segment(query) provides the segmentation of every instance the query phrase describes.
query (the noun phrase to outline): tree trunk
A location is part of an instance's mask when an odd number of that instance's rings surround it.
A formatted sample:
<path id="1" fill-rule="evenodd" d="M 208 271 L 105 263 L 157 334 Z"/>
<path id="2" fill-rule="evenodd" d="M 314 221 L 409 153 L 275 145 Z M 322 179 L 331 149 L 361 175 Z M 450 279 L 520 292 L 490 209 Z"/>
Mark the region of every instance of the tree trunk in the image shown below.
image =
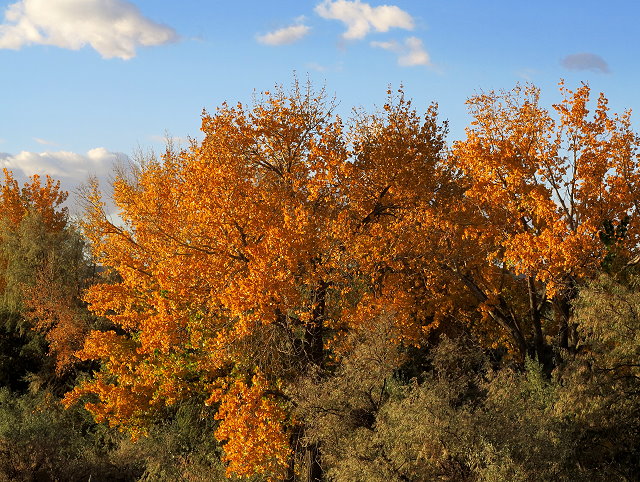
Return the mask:
<path id="1" fill-rule="evenodd" d="M 534 344 L 537 361 L 546 367 L 549 363 L 548 357 L 546 352 L 541 320 L 541 307 L 538 298 L 534 277 L 530 276 L 528 278 L 528 288 L 530 311 L 530 317 L 532 325 Z"/>
<path id="2" fill-rule="evenodd" d="M 524 336 L 517 320 L 510 312 L 504 300 L 500 296 L 498 306 L 491 306 L 487 307 L 487 311 L 493 320 L 502 328 L 510 334 L 520 355 L 520 361 L 523 362 L 528 353 L 528 343 Z M 452 270 L 470 291 L 473 296 L 480 302 L 486 302 L 488 297 L 476 282 L 471 275 L 463 273 L 458 270 Z"/>
<path id="3" fill-rule="evenodd" d="M 324 320 L 326 313 L 326 292 L 329 284 L 320 280 L 318 287 L 314 290 L 312 315 L 305 332 L 305 343 L 309 362 L 318 366 L 322 366 L 324 359 L 323 338 L 324 324 Z"/>
<path id="4" fill-rule="evenodd" d="M 314 443 L 306 446 L 305 461 L 306 469 L 305 478 L 305 482 L 321 482 L 323 478 L 323 470 L 320 461 L 320 456 L 318 444 Z"/>
<path id="5" fill-rule="evenodd" d="M 294 450 L 289 459 L 289 463 L 286 476 L 285 477 L 285 482 L 296 482 L 296 458 L 295 453 L 300 441 L 302 434 L 302 430 L 300 426 L 296 426 L 293 430 L 290 437 L 290 447 Z"/>
<path id="6" fill-rule="evenodd" d="M 323 345 L 324 325 L 324 321 L 326 314 L 326 294 L 329 284 L 321 280 L 313 295 L 313 306 L 311 319 L 305 331 L 305 342 L 308 360 L 312 364 L 321 367 L 324 362 L 324 349 Z M 320 461 L 320 452 L 318 443 L 310 443 L 305 448 L 305 462 L 306 470 L 304 476 L 304 482 L 320 482 L 323 478 L 323 470 Z"/>
<path id="7" fill-rule="evenodd" d="M 569 335 L 570 301 L 565 296 L 561 295 L 554 301 L 554 314 L 559 327 L 558 334 L 558 345 L 560 348 L 567 349 L 569 348 Z"/>
<path id="8" fill-rule="evenodd" d="M 558 325 L 558 338 L 557 342 L 559 347 L 565 349 L 570 349 L 575 348 L 576 338 L 576 334 L 574 333 L 575 327 L 572 322 L 572 314 L 571 305 L 577 294 L 575 283 L 571 278 L 568 278 L 564 287 L 553 300 L 554 314 L 555 319 Z"/>

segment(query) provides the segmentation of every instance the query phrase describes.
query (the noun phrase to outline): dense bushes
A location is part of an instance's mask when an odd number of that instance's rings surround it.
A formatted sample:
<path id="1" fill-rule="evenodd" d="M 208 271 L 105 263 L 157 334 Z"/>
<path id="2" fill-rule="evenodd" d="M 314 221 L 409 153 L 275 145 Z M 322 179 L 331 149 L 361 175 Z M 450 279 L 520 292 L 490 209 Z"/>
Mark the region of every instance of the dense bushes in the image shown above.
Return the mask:
<path id="1" fill-rule="evenodd" d="M 340 370 L 304 387 L 298 395 L 299 409 L 310 422 L 307 436 L 321 442 L 328 477 L 335 481 L 378 480 L 474 480 L 500 481 L 559 480 L 636 480 L 640 475 L 640 397 L 640 345 L 637 338 L 640 333 L 640 295 L 605 276 L 582 291 L 576 306 L 580 343 L 575 353 L 562 352 L 564 361 L 549 377 L 536 361 L 528 359 L 524 367 L 500 363 L 470 337 L 442 338 L 429 355 L 430 369 L 408 383 L 402 383 L 392 375 L 399 367 L 399 355 L 392 341 L 373 330 L 360 339 Z"/>
<path id="2" fill-rule="evenodd" d="M 617 282 L 611 277 L 603 276 L 583 289 L 575 304 L 575 318 L 580 341 L 575 351 L 558 353 L 562 361 L 550 376 L 536 360 L 528 359 L 523 367 L 498 352 L 484 349 L 471 335 L 462 333 L 453 339 L 443 335 L 426 351 L 397 345 L 391 317 L 384 317 L 351 335 L 340 348 L 345 355 L 340 367 L 308 374 L 288 394 L 298 417 L 307 421 L 304 432 L 297 434 L 301 441 L 318 444 L 328 481 L 421 481 L 636 480 L 640 475 L 640 343 L 640 296 L 634 281 Z M 149 429 L 148 436 L 136 441 L 104 425 L 96 425 L 81 407 L 64 410 L 55 395 L 44 389 L 34 391 L 13 392 L 8 388 L 0 389 L 0 480 L 174 480 L 197 481 L 225 480 L 220 447 L 211 435 L 215 429 L 214 412 L 196 399 L 179 403 Z"/>

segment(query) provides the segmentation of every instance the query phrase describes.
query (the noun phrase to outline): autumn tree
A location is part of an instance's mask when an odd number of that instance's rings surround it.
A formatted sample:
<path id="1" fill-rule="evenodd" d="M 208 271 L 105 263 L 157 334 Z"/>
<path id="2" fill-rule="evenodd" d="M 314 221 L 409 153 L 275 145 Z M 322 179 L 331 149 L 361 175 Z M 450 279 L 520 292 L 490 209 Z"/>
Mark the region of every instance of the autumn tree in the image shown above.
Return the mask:
<path id="1" fill-rule="evenodd" d="M 305 435 L 305 422 L 293 414 L 288 388 L 312 369 L 329 370 L 338 363 L 345 335 L 386 313 L 395 321 L 396 343 L 420 343 L 437 323 L 454 311 L 446 280 L 451 273 L 427 271 L 428 262 L 447 245 L 438 213 L 452 208 L 457 182 L 444 163 L 444 126 L 438 124 L 435 106 L 420 116 L 401 92 L 390 96 L 383 110 L 373 115 L 358 114 L 347 130 L 324 95 L 295 84 L 290 94 L 280 89 L 264 94 L 252 107 L 223 105 L 212 115 L 205 112 L 201 123 L 205 138 L 182 151 L 168 150 L 161 160 L 149 159 L 114 183 L 114 199 L 123 223 L 109 221 L 96 185 L 88 197 L 88 215 L 85 229 L 97 258 L 112 274 L 112 281 L 90 287 L 85 298 L 94 314 L 107 317 L 117 329 L 91 333 L 79 357 L 102 360 L 102 370 L 65 397 L 68 404 L 88 395 L 86 407 L 100 420 L 143 434 L 150 421 L 161 415 L 168 406 L 195 393 L 207 393 L 208 403 L 218 408 L 216 437 L 223 441 L 228 472 L 242 476 L 261 474 L 276 478 L 291 478 L 305 466 L 307 480 L 321 479 L 320 447 Z M 304 446 L 306 462 L 299 462 L 291 447 Z"/>
<path id="2" fill-rule="evenodd" d="M 85 242 L 77 228 L 72 225 L 65 226 L 62 230 L 48 234 L 44 230 L 39 217 L 31 217 L 21 223 L 20 230 L 15 234 L 12 242 L 8 243 L 15 256 L 22 256 L 23 260 L 32 256 L 37 263 L 30 279 L 21 285 L 23 316 L 31 330 L 43 335 L 47 343 L 48 358 L 55 364 L 55 377 L 73 377 L 73 373 L 79 361 L 74 353 L 81 348 L 88 331 L 99 322 L 87 310 L 82 298 L 84 290 L 93 282 L 95 275 L 95 266 L 88 256 Z"/>
<path id="3" fill-rule="evenodd" d="M 575 346 L 576 340 L 570 305 L 581 282 L 594 276 L 613 255 L 628 260 L 638 245 L 638 139 L 631 128 L 630 111 L 620 115 L 610 114 L 604 94 L 598 96 L 593 113 L 589 112 L 590 88 L 584 84 L 573 92 L 560 83 L 562 101 L 552 107 L 555 115 L 540 104 L 540 91 L 533 86 L 518 87 L 508 92 L 490 92 L 474 96 L 467 102 L 474 121 L 467 130 L 466 139 L 454 144 L 451 166 L 461 172 L 465 185 L 466 237 L 475 243 L 476 251 L 484 256 L 453 268 L 481 305 L 486 317 L 509 342 L 522 359 L 527 354 L 534 355 L 547 365 L 551 363 L 550 347 L 568 348 Z"/>

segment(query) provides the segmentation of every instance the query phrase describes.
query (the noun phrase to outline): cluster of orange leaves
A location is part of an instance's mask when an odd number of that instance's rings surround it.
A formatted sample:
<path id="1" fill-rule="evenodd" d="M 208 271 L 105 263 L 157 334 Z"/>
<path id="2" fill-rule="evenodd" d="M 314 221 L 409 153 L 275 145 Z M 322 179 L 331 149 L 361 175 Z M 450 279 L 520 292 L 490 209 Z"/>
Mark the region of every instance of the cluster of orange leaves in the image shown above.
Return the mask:
<path id="1" fill-rule="evenodd" d="M 39 215 L 44 225 L 51 231 L 58 231 L 64 228 L 67 222 L 67 209 L 61 206 L 67 198 L 68 194 L 60 189 L 60 182 L 46 175 L 44 185 L 41 176 L 34 175 L 21 187 L 11 171 L 3 169 L 4 179 L 0 188 L 0 203 L 3 218 L 10 228 L 15 228 L 30 213 L 35 213 Z"/>
<path id="2" fill-rule="evenodd" d="M 137 431 L 160 409 L 198 390 L 218 393 L 219 379 L 240 377 L 218 396 L 220 428 L 215 435 L 225 442 L 225 459 L 236 474 L 276 472 L 287 467 L 288 439 L 293 426 L 282 407 L 264 392 L 267 386 L 277 391 L 292 375 L 266 365 L 250 385 L 242 381 L 255 374 L 240 346 L 271 325 L 286 326 L 290 337 L 303 337 L 314 323 L 335 329 L 337 336 L 386 312 L 394 312 L 404 340 L 418 341 L 451 306 L 419 302 L 429 290 L 428 282 L 440 285 L 442 301 L 448 295 L 443 277 L 425 271 L 421 253 L 439 248 L 438 233 L 425 237 L 424 228 L 437 224 L 429 203 L 450 203 L 450 181 L 442 165 L 444 129 L 437 124 L 435 106 L 422 118 L 402 96 L 382 114 L 363 116 L 347 131 L 322 97 L 300 89 L 290 96 L 278 90 L 251 108 L 224 105 L 213 115 L 203 114 L 204 140 L 183 151 L 169 150 L 161 161 L 151 159 L 114 183 L 114 198 L 123 222 L 119 225 L 108 220 L 96 185 L 89 194 L 86 232 L 98 261 L 118 274 L 118 280 L 92 286 L 84 296 L 94 314 L 104 316 L 126 333 L 96 332 L 90 335 L 79 358 L 103 360 L 103 371 L 67 395 L 67 405 L 93 393 L 99 399 L 86 405 L 99 419 Z M 273 348 L 259 345 L 259 353 Z M 319 286 L 330 287 L 320 295 Z"/>
<path id="3" fill-rule="evenodd" d="M 217 439 L 228 441 L 223 459 L 228 462 L 227 475 L 250 476 L 257 472 L 270 474 L 271 480 L 283 480 L 291 453 L 288 434 L 285 429 L 288 417 L 285 409 L 273 397 L 268 395 L 269 383 L 260 373 L 252 377 L 250 384 L 240 379 L 232 380 L 230 386 L 223 389 L 214 390 L 206 404 L 220 403 L 216 418 L 221 421 L 215 433 Z"/>
<path id="4" fill-rule="evenodd" d="M 492 92 L 471 98 L 468 103 L 475 120 L 467 131 L 467 138 L 454 144 L 452 164 L 461 170 L 468 184 L 466 196 L 476 207 L 483 218 L 481 236 L 501 251 L 495 254 L 518 274 L 532 276 L 546 285 L 547 296 L 553 297 L 569 278 L 581 279 L 599 269 L 605 248 L 599 237 L 605 220 L 617 224 L 627 217 L 636 215 L 640 174 L 637 154 L 638 138 L 631 128 L 630 113 L 610 116 L 604 94 L 599 96 L 593 116 L 588 109 L 590 90 L 587 84 L 572 92 L 561 83 L 562 101 L 554 107 L 556 118 L 539 104 L 540 91 L 533 86 L 518 87 L 509 92 Z M 635 247 L 640 233 L 636 224 L 631 222 L 626 241 L 626 250 Z"/>

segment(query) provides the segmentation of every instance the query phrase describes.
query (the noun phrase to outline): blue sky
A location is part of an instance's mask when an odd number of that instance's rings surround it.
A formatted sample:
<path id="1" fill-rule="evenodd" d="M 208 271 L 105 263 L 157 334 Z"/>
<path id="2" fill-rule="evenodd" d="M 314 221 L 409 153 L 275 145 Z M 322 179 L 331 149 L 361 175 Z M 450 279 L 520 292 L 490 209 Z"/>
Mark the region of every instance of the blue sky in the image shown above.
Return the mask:
<path id="1" fill-rule="evenodd" d="M 640 2 L 616 0 L 606 2 L 590 0 L 523 1 L 505 0 L 370 0 L 259 1 L 57 0 L 0 0 L 0 164 L 22 175 L 48 173 L 63 180 L 66 188 L 72 190 L 91 173 L 107 179 L 114 161 L 140 149 L 161 151 L 165 132 L 177 138 L 198 137 L 202 108 L 212 111 L 223 102 L 250 101 L 253 92 L 291 83 L 293 72 L 336 95 L 340 113 L 346 118 L 355 105 L 369 109 L 384 103 L 386 87 L 403 85 L 419 108 L 438 101 L 442 118 L 451 121 L 451 141 L 462 136 L 468 120 L 464 101 L 479 90 L 509 89 L 519 82 L 530 81 L 542 88 L 547 106 L 559 99 L 556 84 L 563 77 L 570 88 L 587 81 L 596 92 L 604 91 L 614 112 L 630 108 L 640 113 L 640 62 L 636 52 L 640 42 Z"/>

